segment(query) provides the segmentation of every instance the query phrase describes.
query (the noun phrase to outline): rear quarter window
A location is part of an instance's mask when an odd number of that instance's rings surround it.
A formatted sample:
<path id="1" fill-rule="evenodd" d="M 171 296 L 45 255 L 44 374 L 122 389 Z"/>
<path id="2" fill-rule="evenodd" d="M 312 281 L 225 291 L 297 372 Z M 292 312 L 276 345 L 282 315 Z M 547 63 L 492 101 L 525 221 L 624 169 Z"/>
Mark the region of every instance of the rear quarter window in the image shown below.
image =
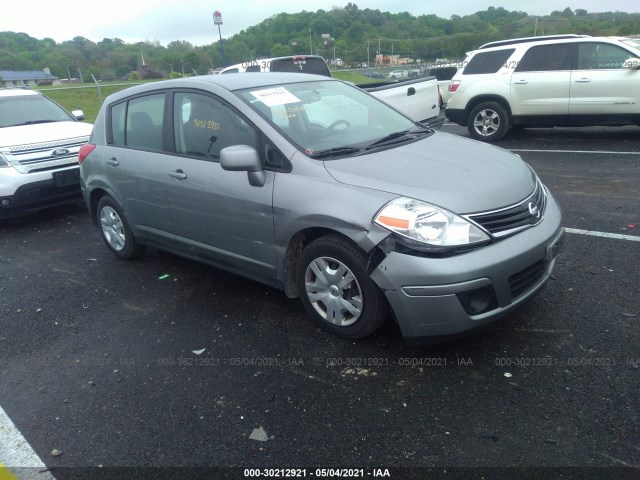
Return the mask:
<path id="1" fill-rule="evenodd" d="M 516 50 L 512 48 L 511 49 L 507 49 L 488 52 L 480 52 L 473 56 L 463 71 L 463 75 L 486 74 L 490 74 L 498 72 L 506 63 L 509 58 L 513 53 Z"/>

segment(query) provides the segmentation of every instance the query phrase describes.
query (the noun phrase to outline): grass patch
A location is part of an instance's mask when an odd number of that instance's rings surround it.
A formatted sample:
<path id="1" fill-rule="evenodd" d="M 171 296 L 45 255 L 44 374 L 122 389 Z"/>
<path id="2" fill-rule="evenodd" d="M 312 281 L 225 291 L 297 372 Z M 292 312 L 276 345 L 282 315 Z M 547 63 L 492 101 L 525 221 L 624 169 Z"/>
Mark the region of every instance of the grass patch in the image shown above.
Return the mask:
<path id="1" fill-rule="evenodd" d="M 385 79 L 381 79 L 371 78 L 363 75 L 364 71 L 339 71 L 331 71 L 333 77 L 341 80 L 351 82 L 356 84 L 360 84 L 373 83 L 378 82 L 385 81 Z"/>
<path id="2" fill-rule="evenodd" d="M 45 87 L 40 87 L 36 89 L 69 111 L 81 109 L 85 115 L 85 121 L 89 123 L 94 123 L 101 105 L 101 100 L 98 89 L 95 85 L 85 85 L 81 86 Z M 102 102 L 109 95 L 116 92 L 137 84 L 137 83 L 125 84 L 121 83 L 115 84 L 105 84 L 100 86 L 100 93 L 102 97 Z"/>

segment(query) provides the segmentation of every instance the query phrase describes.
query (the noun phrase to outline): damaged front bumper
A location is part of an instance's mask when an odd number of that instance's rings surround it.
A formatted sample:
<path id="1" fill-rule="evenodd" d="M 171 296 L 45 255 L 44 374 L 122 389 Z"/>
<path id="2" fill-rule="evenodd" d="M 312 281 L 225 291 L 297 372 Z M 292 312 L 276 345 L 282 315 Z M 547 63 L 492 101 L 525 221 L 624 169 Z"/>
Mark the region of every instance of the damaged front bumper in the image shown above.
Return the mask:
<path id="1" fill-rule="evenodd" d="M 561 226 L 561 213 L 553 197 L 549 195 L 544 219 L 536 226 L 490 245 L 454 256 L 437 258 L 411 255 L 391 251 L 370 276 L 385 294 L 406 341 L 413 344 L 432 343 L 460 336 L 491 323 L 527 301 L 540 291 L 550 277 L 556 262 L 556 256 L 562 243 L 564 230 Z"/>

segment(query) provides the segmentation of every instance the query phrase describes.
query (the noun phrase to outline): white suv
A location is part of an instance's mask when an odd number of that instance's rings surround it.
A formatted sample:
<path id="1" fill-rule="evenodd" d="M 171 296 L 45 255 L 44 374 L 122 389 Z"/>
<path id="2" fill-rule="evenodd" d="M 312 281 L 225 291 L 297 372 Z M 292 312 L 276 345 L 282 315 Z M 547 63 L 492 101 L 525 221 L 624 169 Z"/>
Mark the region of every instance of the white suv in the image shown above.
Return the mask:
<path id="1" fill-rule="evenodd" d="M 92 124 L 80 122 L 84 117 L 83 112 L 78 110 L 71 114 L 45 96 L 35 91 L 18 88 L 0 89 L 0 219 L 23 215 L 43 208 L 81 199 L 78 158 L 79 147 L 86 143 L 92 130 Z"/>
<path id="2" fill-rule="evenodd" d="M 467 128 L 474 139 L 492 142 L 503 138 L 512 127 L 612 125 L 640 125 L 640 38 L 594 37 L 571 35 L 560 35 L 547 37 L 533 37 L 490 43 L 469 54 L 452 80 L 450 86 L 451 95 L 445 113 L 449 120 Z"/>

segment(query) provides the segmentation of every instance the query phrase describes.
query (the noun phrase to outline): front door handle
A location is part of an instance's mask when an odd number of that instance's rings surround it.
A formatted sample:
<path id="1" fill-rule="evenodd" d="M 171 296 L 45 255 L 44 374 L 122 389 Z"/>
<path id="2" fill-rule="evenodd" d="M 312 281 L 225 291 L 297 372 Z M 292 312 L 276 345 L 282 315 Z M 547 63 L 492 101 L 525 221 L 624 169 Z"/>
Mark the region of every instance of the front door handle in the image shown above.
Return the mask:
<path id="1" fill-rule="evenodd" d="M 590 78 L 584 77 L 583 78 L 577 79 L 574 81 L 577 83 L 588 83 L 592 80 Z"/>
<path id="2" fill-rule="evenodd" d="M 182 170 L 178 169 L 179 170 L 169 172 L 169 175 L 174 178 L 181 180 L 187 179 L 187 176 Z"/>
<path id="3" fill-rule="evenodd" d="M 119 165 L 119 161 L 114 157 L 110 158 L 112 159 L 107 160 L 107 163 L 112 166 L 114 166 L 114 167 Z"/>
<path id="4" fill-rule="evenodd" d="M 520 80 L 515 81 L 512 83 L 519 85 L 528 84 L 528 81 L 526 79 L 522 79 Z"/>

